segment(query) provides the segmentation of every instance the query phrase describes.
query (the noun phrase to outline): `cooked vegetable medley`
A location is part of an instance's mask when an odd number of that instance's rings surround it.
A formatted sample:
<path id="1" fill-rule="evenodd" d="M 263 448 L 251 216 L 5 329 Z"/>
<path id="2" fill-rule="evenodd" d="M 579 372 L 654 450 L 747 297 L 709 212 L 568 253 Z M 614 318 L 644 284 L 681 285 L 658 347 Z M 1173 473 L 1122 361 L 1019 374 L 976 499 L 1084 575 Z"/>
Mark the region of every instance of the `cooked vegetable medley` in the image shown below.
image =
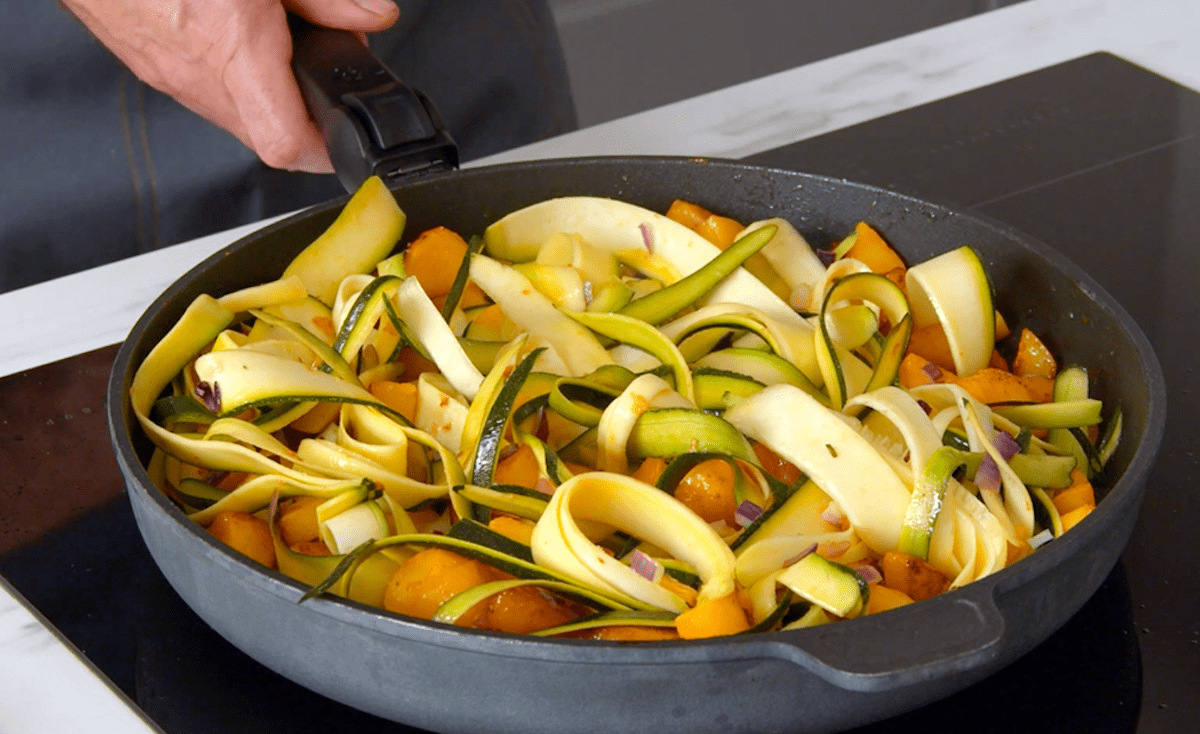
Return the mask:
<path id="1" fill-rule="evenodd" d="M 218 297 L 200 296 L 143 362 L 131 387 L 134 411 L 157 448 L 147 467 L 155 483 L 197 523 L 230 547 L 309 586 L 404 615 L 502 632 L 625 640 L 691 639 L 823 624 L 920 601 L 998 571 L 1072 528 L 1096 506 L 1091 482 L 1120 439 L 1119 409 L 1100 428 L 1102 403 L 1090 397 L 1084 368 L 1061 368 L 1040 338 L 1025 328 L 1013 335 L 994 306 L 984 266 L 969 245 L 910 265 L 866 222 L 817 251 L 783 219 L 744 224 L 678 200 L 665 215 L 615 200 L 581 197 L 551 200 L 511 213 L 470 241 L 444 227 L 420 233 L 399 249 L 406 217 L 384 184 L 371 178 L 330 228 L 295 259 L 279 280 Z"/>

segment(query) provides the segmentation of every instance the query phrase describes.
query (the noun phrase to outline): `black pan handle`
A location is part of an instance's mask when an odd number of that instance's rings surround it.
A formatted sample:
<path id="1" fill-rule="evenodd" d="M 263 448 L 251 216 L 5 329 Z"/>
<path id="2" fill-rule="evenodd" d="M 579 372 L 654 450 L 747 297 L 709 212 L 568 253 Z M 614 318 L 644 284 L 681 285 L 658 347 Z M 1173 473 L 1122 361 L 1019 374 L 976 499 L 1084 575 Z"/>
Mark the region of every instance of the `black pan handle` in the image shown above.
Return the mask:
<path id="1" fill-rule="evenodd" d="M 996 602 L 994 584 L 975 582 L 956 591 L 892 610 L 878 616 L 870 616 L 811 629 L 777 633 L 761 652 L 771 657 L 784 659 L 804 667 L 840 688 L 858 691 L 889 691 L 966 671 L 991 671 L 989 663 L 997 658 L 1005 631 L 1005 620 Z"/>
<path id="2" fill-rule="evenodd" d="M 346 190 L 353 192 L 371 175 L 377 175 L 389 183 L 400 177 L 458 168 L 458 149 L 432 102 L 418 90 L 405 85 L 351 32 L 318 27 L 292 15 L 289 20 L 293 39 L 292 66 L 306 104 L 325 141 L 337 175 Z"/>

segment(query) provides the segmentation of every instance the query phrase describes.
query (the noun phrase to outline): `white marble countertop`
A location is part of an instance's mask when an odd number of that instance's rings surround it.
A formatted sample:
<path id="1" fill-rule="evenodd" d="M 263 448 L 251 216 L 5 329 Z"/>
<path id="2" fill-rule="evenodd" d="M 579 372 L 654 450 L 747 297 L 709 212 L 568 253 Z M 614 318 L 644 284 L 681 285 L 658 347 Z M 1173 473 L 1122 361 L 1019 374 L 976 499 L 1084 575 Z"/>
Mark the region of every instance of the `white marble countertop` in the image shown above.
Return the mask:
<path id="1" fill-rule="evenodd" d="M 556 157 L 613 154 L 655 154 L 740 158 L 1099 51 L 1110 52 L 1193 89 L 1200 90 L 1200 56 L 1194 46 L 1200 34 L 1200 2 L 1189 0 L 1031 0 L 1001 9 L 477 161 L 473 165 Z M 151 301 L 188 268 L 257 227 L 260 223 L 216 234 L 102 267 L 0 295 L 0 313 L 12 314 L 0 335 L 0 377 L 120 342 Z M 107 683 L 0 582 L 0 730 L 8 734 L 89 731 L 137 732 L 153 729 L 125 699 L 106 690 Z M 79 319 L 82 303 L 89 318 Z"/>

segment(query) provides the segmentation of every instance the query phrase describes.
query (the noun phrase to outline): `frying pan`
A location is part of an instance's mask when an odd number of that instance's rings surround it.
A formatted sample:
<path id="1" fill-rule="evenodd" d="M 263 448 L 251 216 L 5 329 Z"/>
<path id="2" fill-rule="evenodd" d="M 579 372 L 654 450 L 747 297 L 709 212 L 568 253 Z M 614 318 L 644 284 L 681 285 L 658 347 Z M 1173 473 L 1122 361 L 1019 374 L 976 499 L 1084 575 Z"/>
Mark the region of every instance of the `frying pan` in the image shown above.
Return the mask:
<path id="1" fill-rule="evenodd" d="M 910 710 L 971 685 L 1031 650 L 1068 620 L 1101 585 L 1129 538 L 1162 435 L 1166 408 L 1163 376 L 1150 344 L 1127 313 L 1090 276 L 1049 247 L 1000 223 L 893 192 L 842 180 L 717 160 L 647 157 L 562 159 L 428 174 L 394 182 L 393 191 L 409 218 L 409 233 L 440 225 L 471 235 L 510 211 L 555 196 L 590 195 L 620 198 L 661 212 L 678 197 L 744 221 L 780 215 L 795 224 L 812 243 L 837 240 L 866 218 L 912 263 L 969 242 L 980 253 L 997 293 L 997 305 L 1016 331 L 1027 325 L 1065 362 L 1088 366 L 1094 396 L 1123 409 L 1124 436 L 1099 484 L 1102 500 L 1077 527 L 1010 567 L 960 589 L 889 612 L 810 629 L 698 641 L 627 643 L 521 637 L 420 621 L 331 597 L 297 603 L 307 587 L 244 559 L 195 525 L 153 486 L 144 468 L 152 447 L 139 429 L 127 396 L 136 367 L 199 293 L 221 294 L 277 277 L 296 254 L 330 224 L 345 200 L 315 207 L 239 240 L 182 276 L 143 314 L 118 352 L 107 389 L 110 436 L 142 538 L 166 578 L 189 606 L 222 636 L 265 666 L 325 696 L 385 718 L 440 732 L 700 731 L 745 732 L 824 732 L 849 728 Z"/>

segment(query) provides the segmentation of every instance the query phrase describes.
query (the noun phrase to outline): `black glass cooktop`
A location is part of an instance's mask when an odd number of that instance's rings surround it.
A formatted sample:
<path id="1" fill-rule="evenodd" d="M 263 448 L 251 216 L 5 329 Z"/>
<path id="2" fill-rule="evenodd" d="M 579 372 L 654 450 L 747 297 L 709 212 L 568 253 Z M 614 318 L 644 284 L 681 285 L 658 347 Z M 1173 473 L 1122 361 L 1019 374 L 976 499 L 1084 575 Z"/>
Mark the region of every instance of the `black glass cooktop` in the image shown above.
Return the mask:
<path id="1" fill-rule="evenodd" d="M 1197 394 L 1193 351 L 1200 297 L 1192 282 L 1200 267 L 1200 95 L 1111 56 L 1102 53 L 755 156 L 752 162 L 845 177 L 972 209 L 1016 226 L 1066 253 L 1118 299 L 1147 333 L 1163 364 L 1171 408 L 1166 437 L 1133 538 L 1121 561 L 1085 607 L 1045 643 L 998 674 L 950 698 L 856 732 L 873 734 L 921 728 L 925 732 L 1176 732 L 1194 730 L 1200 715 L 1200 616 L 1193 599 L 1200 555 L 1191 537 L 1200 509 L 1194 488 L 1200 443 L 1196 437 Z M 0 572 L 168 734 L 293 731 L 397 733 L 415 731 L 341 706 L 298 687 L 247 658 L 206 627 L 169 588 L 144 549 L 124 497 L 116 496 L 73 513 L 74 519 L 32 539 L 0 544 Z M 23 483 L 0 500 L 17 508 Z M 13 381 L 0 381 L 0 405 Z M 13 443 L 10 456 L 32 463 Z"/>

